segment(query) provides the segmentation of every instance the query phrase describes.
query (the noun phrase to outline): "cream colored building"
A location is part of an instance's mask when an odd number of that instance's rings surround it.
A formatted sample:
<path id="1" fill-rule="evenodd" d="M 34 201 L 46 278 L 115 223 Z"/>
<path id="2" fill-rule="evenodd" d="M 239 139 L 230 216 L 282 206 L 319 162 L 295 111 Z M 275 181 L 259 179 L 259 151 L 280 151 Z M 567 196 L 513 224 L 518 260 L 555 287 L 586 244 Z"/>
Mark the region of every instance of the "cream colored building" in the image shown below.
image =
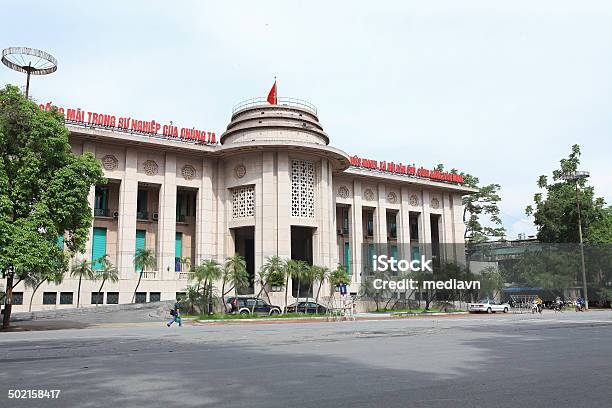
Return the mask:
<path id="1" fill-rule="evenodd" d="M 158 269 L 145 272 L 137 296 L 138 302 L 173 299 L 188 286 L 188 271 L 177 259 L 189 257 L 193 265 L 206 258 L 221 262 L 236 252 L 245 256 L 250 274 L 256 273 L 268 257 L 275 255 L 288 259 L 293 258 L 334 269 L 339 263 L 346 266 L 351 276 L 350 292 L 357 292 L 366 263 L 366 253 L 372 245 L 387 244 L 385 251 L 406 259 L 432 251 L 430 243 L 463 243 L 464 230 L 462 196 L 475 191 L 459 184 L 432 180 L 428 178 L 351 166 L 349 154 L 331 146 L 314 107 L 304 101 L 281 99 L 276 106 L 257 100 L 237 106 L 218 145 L 209 145 L 97 127 L 69 124 L 71 146 L 74 154 L 93 153 L 102 163 L 109 184 L 92 189 L 89 200 L 95 216 L 84 258 L 91 260 L 106 253 L 121 274 L 119 283 L 106 283 L 102 291 L 101 304 L 130 303 L 138 277 L 133 264 L 134 252 L 141 247 L 153 249 L 157 256 Z M 32 299 L 33 310 L 76 306 L 78 281 L 67 277 L 61 285 L 43 284 Z M 20 284 L 15 288 L 14 311 L 27 311 L 32 291 Z M 83 281 L 81 291 L 81 303 L 86 306 L 93 304 L 100 282 Z M 445 250 L 436 255 L 448 260 L 463 261 L 464 252 Z M 285 292 L 272 292 L 273 303 L 283 306 Z M 289 294 L 296 296 L 296 288 L 291 287 Z M 330 292 L 326 284 L 322 293 Z"/>

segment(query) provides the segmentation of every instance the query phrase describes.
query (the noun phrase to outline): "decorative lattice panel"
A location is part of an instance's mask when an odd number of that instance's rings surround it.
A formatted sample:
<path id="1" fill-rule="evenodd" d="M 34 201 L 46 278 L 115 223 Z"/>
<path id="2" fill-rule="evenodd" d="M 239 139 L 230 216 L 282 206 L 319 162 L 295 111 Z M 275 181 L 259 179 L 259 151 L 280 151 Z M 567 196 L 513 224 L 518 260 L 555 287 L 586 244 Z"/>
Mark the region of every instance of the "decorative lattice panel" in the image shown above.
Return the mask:
<path id="1" fill-rule="evenodd" d="M 315 218 L 314 182 L 315 176 L 314 163 L 300 160 L 293 160 L 291 172 L 292 203 L 292 216 L 298 217 Z"/>
<path id="2" fill-rule="evenodd" d="M 237 218 L 253 217 L 255 211 L 254 186 L 246 186 L 232 189 L 232 218 L 236 219 Z"/>

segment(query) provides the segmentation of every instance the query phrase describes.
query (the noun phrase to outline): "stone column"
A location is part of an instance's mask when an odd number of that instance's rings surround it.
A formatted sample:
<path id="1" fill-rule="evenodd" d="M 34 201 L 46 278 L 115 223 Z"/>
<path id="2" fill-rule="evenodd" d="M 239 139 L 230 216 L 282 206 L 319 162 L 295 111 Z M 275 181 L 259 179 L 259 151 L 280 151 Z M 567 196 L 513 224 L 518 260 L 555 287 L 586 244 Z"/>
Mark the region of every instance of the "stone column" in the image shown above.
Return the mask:
<path id="1" fill-rule="evenodd" d="M 363 243 L 363 229 L 362 198 L 362 187 L 361 182 L 358 178 L 353 181 L 353 202 L 351 214 L 352 220 L 350 235 L 351 237 L 351 246 L 352 260 L 351 264 L 352 278 L 352 282 L 361 283 L 361 278 L 363 271 L 362 263 Z"/>
<path id="2" fill-rule="evenodd" d="M 125 168 L 124 177 L 121 183 L 119 197 L 118 240 L 118 268 L 120 273 L 121 279 L 131 279 L 135 277 L 135 272 L 133 260 L 135 250 L 136 232 L 136 223 L 138 180 L 137 168 L 138 162 L 137 151 L 132 148 L 127 148 L 125 154 Z"/>
<path id="3" fill-rule="evenodd" d="M 289 158 L 287 152 L 278 152 L 277 155 L 277 220 L 277 244 L 278 256 L 285 260 L 291 259 L 291 191 L 290 168 Z M 291 303 L 292 283 L 291 278 L 288 283 L 289 302 Z M 284 304 L 279 305 L 284 307 Z"/>
<path id="4" fill-rule="evenodd" d="M 202 161 L 202 170 L 200 174 L 201 183 L 196 198 L 197 202 L 196 207 L 197 211 L 196 216 L 196 259 L 199 263 L 203 259 L 216 259 L 214 248 L 214 238 L 213 229 L 215 221 L 214 216 L 214 195 L 212 182 L 214 177 L 213 174 L 213 165 L 209 159 L 205 158 Z"/>
<path id="5" fill-rule="evenodd" d="M 91 262 L 92 260 L 93 229 L 93 218 L 92 220 L 92 224 L 89 229 L 87 243 L 86 241 L 85 251 L 83 255 L 84 259 Z M 91 211 L 92 217 L 94 216 L 95 194 L 95 185 L 90 188 L 88 196 L 88 201 Z M 95 157 L 95 144 L 91 142 L 84 142 L 83 147 L 83 154 L 88 153 L 92 153 Z M 112 261 L 116 263 L 116 260 L 112 260 Z"/>
<path id="6" fill-rule="evenodd" d="M 232 241 L 227 225 L 226 195 L 225 180 L 225 173 L 224 169 L 225 163 L 221 160 L 219 160 L 216 165 L 216 213 L 215 238 L 217 258 L 218 262 L 224 262 L 225 258 L 234 254 L 234 247 L 228 248 L 227 243 Z"/>
<path id="7" fill-rule="evenodd" d="M 176 201 L 177 197 L 176 174 L 176 157 L 175 153 L 166 153 L 164 180 L 160 189 L 159 202 L 158 241 L 159 254 L 157 254 L 159 279 L 168 280 L 176 279 L 175 264 L 176 216 Z M 192 260 L 192 265 L 199 265 L 199 260 Z"/>
<path id="8" fill-rule="evenodd" d="M 399 232 L 398 236 L 400 244 L 399 255 L 402 259 L 410 260 L 411 255 L 410 250 L 410 225 L 409 221 L 410 207 L 410 191 L 406 186 L 402 186 L 400 194 L 401 198 L 401 208 L 399 216 L 398 228 Z"/>
<path id="9" fill-rule="evenodd" d="M 422 192 L 421 203 L 422 203 L 421 210 L 420 220 L 419 224 L 420 226 L 419 237 L 420 237 L 419 241 L 421 249 L 421 254 L 428 258 L 432 256 L 432 241 L 431 234 L 430 211 L 430 196 L 429 191 L 424 189 Z"/>
<path id="10" fill-rule="evenodd" d="M 378 205 L 376 209 L 375 241 L 378 247 L 377 250 L 377 255 L 380 255 L 382 253 L 388 253 L 387 242 L 387 233 L 386 210 L 386 189 L 384 183 L 378 183 L 377 187 L 378 193 Z"/>

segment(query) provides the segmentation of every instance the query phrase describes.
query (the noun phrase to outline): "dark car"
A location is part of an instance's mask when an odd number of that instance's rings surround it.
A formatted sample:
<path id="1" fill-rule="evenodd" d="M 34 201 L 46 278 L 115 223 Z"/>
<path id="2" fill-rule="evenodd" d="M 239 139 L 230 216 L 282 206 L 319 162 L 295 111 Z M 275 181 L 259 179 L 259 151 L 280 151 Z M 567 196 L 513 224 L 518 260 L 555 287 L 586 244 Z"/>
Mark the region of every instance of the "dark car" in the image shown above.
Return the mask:
<path id="1" fill-rule="evenodd" d="M 246 315 L 251 314 L 251 310 L 253 310 L 254 314 L 263 315 L 273 315 L 280 314 L 282 309 L 278 306 L 270 305 L 263 299 L 252 297 L 232 297 L 228 299 L 228 303 L 230 306 L 232 313 Z"/>
<path id="2" fill-rule="evenodd" d="M 300 301 L 292 304 L 287 307 L 287 313 L 296 313 L 315 314 L 317 313 L 324 314 L 327 312 L 327 308 L 319 303 L 311 301 Z"/>

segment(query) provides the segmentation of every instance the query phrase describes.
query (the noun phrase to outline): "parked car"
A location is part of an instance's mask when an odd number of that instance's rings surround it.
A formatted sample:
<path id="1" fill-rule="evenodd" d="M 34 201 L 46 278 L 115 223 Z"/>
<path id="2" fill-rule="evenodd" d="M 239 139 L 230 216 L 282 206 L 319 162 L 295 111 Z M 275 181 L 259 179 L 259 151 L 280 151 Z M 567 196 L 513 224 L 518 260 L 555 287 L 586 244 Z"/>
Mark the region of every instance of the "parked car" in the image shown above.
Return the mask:
<path id="1" fill-rule="evenodd" d="M 300 301 L 287 306 L 287 313 L 297 313 L 314 314 L 319 313 L 323 314 L 327 312 L 327 308 L 319 303 L 312 301 Z"/>
<path id="2" fill-rule="evenodd" d="M 476 303 L 470 303 L 468 307 L 468 311 L 472 313 L 479 312 L 484 312 L 491 313 L 500 312 L 507 313 L 510 308 L 510 304 L 503 302 L 499 302 L 492 299 L 483 299 Z"/>
<path id="3" fill-rule="evenodd" d="M 229 297 L 228 302 L 232 313 L 246 315 L 251 314 L 251 310 L 253 310 L 254 314 L 261 315 L 273 315 L 280 314 L 282 309 L 278 306 L 270 305 L 263 299 L 259 298 L 244 296 L 240 296 L 236 297 Z"/>

